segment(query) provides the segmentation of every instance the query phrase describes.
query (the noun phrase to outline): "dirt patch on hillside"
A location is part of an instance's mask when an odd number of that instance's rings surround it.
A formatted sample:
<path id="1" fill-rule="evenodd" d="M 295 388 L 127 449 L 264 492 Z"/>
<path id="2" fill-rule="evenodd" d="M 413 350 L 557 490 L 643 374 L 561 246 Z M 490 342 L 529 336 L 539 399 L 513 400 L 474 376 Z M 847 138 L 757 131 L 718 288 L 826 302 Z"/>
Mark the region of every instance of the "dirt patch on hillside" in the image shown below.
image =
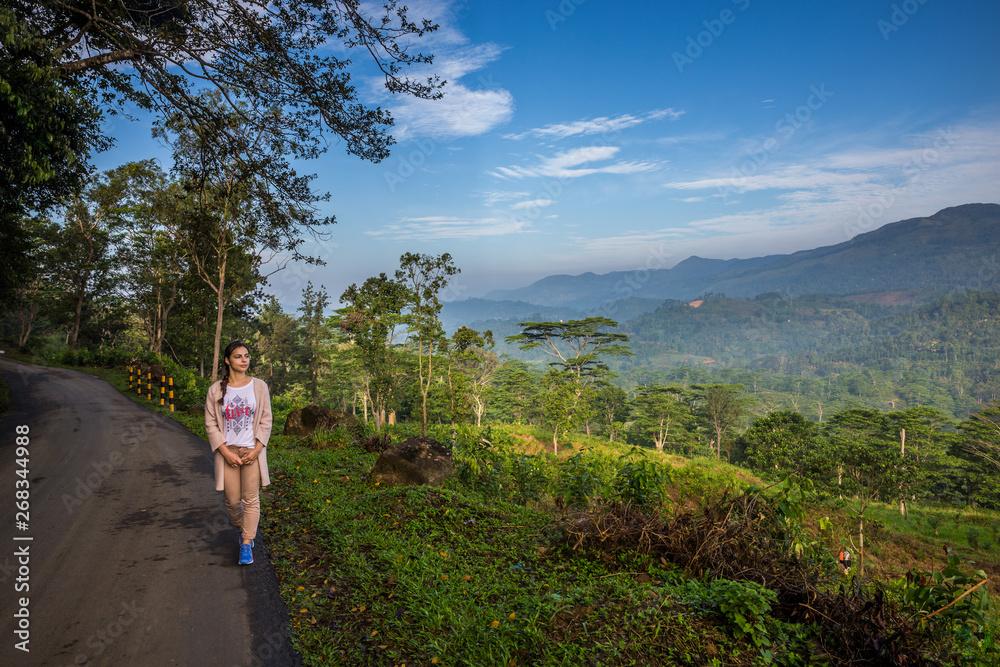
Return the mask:
<path id="1" fill-rule="evenodd" d="M 534 455 L 538 455 L 547 452 L 551 452 L 552 448 L 551 441 L 543 441 L 530 435 L 522 434 L 513 434 L 513 438 L 518 442 L 518 449 L 525 454 Z M 564 450 L 573 451 L 567 442 L 566 444 L 560 444 L 560 451 Z"/>
<path id="2" fill-rule="evenodd" d="M 871 293 L 846 296 L 844 300 L 860 303 L 873 303 L 891 306 L 912 304 L 917 298 L 918 294 L 916 291 L 890 291 L 886 292 L 875 292 Z"/>

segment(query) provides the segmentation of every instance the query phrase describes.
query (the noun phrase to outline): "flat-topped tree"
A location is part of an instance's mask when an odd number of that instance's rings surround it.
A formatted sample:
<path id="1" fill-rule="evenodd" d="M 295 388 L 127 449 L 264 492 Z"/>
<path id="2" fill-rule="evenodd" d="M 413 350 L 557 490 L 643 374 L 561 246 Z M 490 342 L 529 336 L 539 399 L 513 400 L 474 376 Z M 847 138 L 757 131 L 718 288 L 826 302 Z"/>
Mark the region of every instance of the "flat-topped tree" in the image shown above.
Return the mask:
<path id="1" fill-rule="evenodd" d="M 605 317 L 591 317 L 567 322 L 522 322 L 519 326 L 524 327 L 522 333 L 506 337 L 507 343 L 517 343 L 522 350 L 539 349 L 558 360 L 550 363 L 561 372 L 548 375 L 548 395 L 546 399 L 545 419 L 553 428 L 553 447 L 557 453 L 559 430 L 567 430 L 580 421 L 588 417 L 585 396 L 612 374 L 600 356 L 632 356 L 627 334 L 605 331 L 618 327 L 618 322 Z M 562 378 L 568 378 L 568 394 L 556 389 Z"/>
<path id="2" fill-rule="evenodd" d="M 598 356 L 633 356 L 628 344 L 628 334 L 614 333 L 601 330 L 617 328 L 618 322 L 605 317 L 591 317 L 580 320 L 571 320 L 567 322 L 523 322 L 518 325 L 525 328 L 522 333 L 506 337 L 506 343 L 517 343 L 522 350 L 540 349 L 547 354 L 560 360 L 551 363 L 574 375 L 580 385 L 592 384 L 611 374 L 606 364 Z"/>

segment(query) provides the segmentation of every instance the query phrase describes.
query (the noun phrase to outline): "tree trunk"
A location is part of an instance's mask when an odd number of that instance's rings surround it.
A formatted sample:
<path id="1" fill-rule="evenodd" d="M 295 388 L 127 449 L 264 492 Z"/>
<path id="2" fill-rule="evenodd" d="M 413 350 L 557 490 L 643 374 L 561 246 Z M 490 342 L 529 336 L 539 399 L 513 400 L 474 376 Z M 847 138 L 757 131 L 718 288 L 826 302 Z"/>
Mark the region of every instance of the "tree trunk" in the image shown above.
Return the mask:
<path id="1" fill-rule="evenodd" d="M 80 330 L 82 317 L 82 306 L 84 300 L 87 280 L 84 278 L 79 287 L 77 293 L 73 324 L 71 325 L 70 334 L 68 338 L 68 345 L 70 350 L 74 350 L 76 347 Z"/>
<path id="2" fill-rule="evenodd" d="M 553 439 L 552 439 L 554 450 L 554 454 L 557 455 L 558 453 L 558 443 L 557 439 L 558 433 L 558 426 L 553 426 Z"/>
<path id="3" fill-rule="evenodd" d="M 864 525 L 863 514 L 859 521 L 859 573 L 862 577 L 864 574 L 864 561 L 865 557 L 864 536 Z"/>
<path id="4" fill-rule="evenodd" d="M 210 379 L 213 383 L 218 379 L 220 350 L 225 301 L 224 297 L 226 261 L 224 256 L 220 258 L 219 279 L 219 283 L 217 291 L 217 312 L 213 354 L 212 369 Z"/>
<path id="5" fill-rule="evenodd" d="M 23 347 L 27 342 L 30 336 L 38 311 L 38 305 L 35 301 L 30 301 L 27 306 L 27 314 L 24 308 L 20 308 L 17 315 L 20 330 L 18 339 L 19 343 L 19 347 Z"/>
<path id="6" fill-rule="evenodd" d="M 900 489 L 899 512 L 901 516 L 905 516 L 906 510 L 905 499 L 903 493 L 903 485 L 901 480 L 900 485 Z M 905 429 L 901 429 L 900 433 L 901 443 L 901 459 L 903 459 L 905 455 L 905 438 L 906 434 Z"/>

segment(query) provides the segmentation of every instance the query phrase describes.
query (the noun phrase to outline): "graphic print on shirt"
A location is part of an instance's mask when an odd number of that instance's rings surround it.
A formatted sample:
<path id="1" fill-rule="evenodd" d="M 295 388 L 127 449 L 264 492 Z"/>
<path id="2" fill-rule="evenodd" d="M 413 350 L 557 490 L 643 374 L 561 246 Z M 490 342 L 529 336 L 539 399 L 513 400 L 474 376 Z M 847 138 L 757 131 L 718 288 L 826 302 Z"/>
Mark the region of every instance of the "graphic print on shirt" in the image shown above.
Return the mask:
<path id="1" fill-rule="evenodd" d="M 236 395 L 225 408 L 225 417 L 227 421 L 227 429 L 234 434 L 238 434 L 251 426 L 252 415 L 252 411 L 248 401 L 242 396 Z"/>

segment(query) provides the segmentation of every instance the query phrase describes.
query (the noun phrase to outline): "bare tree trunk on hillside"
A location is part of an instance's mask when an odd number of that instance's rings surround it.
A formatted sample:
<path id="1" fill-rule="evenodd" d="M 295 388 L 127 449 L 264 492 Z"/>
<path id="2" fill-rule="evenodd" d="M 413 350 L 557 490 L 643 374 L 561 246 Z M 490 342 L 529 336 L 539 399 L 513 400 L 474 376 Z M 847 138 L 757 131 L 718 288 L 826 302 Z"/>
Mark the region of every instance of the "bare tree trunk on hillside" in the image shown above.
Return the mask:
<path id="1" fill-rule="evenodd" d="M 900 485 L 900 489 L 899 512 L 901 516 L 905 516 L 906 511 L 905 499 L 903 493 L 903 484 L 901 480 Z M 905 445 L 906 433 L 905 429 L 901 429 L 900 433 L 901 445 L 901 459 L 903 459 L 905 455 Z"/>

